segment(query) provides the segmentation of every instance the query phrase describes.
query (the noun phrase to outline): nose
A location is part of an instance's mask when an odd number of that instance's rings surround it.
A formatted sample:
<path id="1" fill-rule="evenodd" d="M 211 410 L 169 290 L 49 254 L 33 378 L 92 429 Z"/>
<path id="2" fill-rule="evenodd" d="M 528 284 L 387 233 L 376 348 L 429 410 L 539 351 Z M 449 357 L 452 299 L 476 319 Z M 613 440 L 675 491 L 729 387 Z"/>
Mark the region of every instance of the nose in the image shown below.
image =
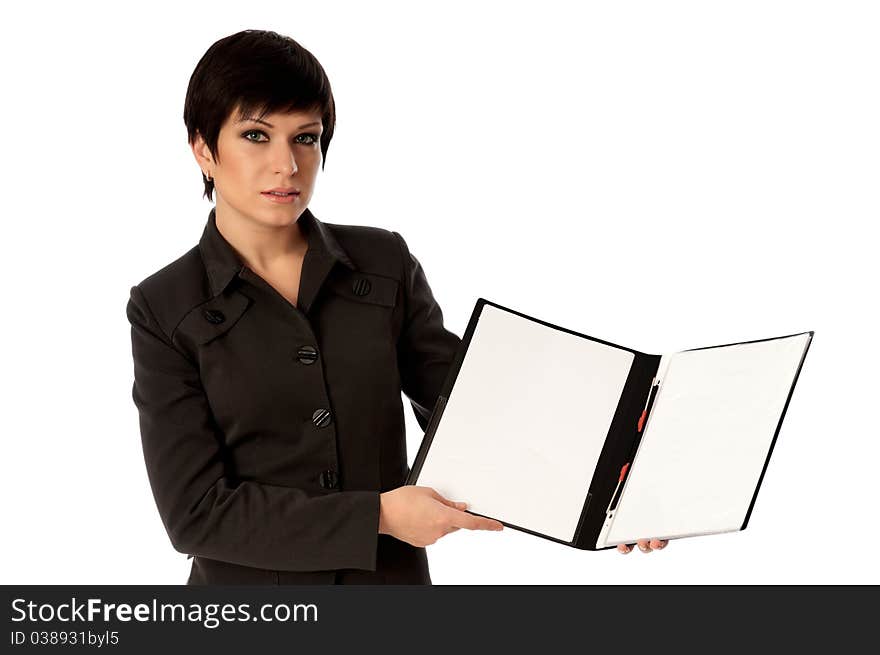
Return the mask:
<path id="1" fill-rule="evenodd" d="M 283 177 L 291 177 L 297 173 L 298 167 L 295 158 L 293 149 L 283 144 L 279 149 L 279 152 L 275 153 L 274 167 L 275 171 Z"/>

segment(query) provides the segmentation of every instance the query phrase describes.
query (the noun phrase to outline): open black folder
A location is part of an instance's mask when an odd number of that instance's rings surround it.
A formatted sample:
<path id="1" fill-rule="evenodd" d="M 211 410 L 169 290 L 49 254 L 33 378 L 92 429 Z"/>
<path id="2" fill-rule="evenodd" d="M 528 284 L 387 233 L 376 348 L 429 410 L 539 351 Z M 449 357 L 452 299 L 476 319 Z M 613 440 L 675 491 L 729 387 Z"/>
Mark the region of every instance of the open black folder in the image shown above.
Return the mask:
<path id="1" fill-rule="evenodd" d="M 459 350 L 431 416 L 407 483 L 432 487 L 449 499 L 467 501 L 471 513 L 493 518 L 513 528 L 582 549 L 598 550 L 644 538 L 677 538 L 745 529 L 814 331 L 658 355 L 642 353 L 542 321 L 481 298 L 474 309 Z"/>

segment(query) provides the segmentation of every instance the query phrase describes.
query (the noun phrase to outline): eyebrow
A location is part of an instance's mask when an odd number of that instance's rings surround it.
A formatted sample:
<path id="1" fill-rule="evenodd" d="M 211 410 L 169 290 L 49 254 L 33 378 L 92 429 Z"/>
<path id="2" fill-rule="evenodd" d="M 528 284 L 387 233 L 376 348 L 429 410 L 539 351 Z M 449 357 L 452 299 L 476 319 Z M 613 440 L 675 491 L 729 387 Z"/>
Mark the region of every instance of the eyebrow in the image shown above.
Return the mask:
<path id="1" fill-rule="evenodd" d="M 251 121 L 263 124 L 269 127 L 274 129 L 274 126 L 266 121 L 257 118 L 251 117 L 245 117 L 236 122 L 241 123 Z M 321 121 L 316 121 L 301 125 L 296 129 L 303 129 L 307 127 L 321 125 Z"/>

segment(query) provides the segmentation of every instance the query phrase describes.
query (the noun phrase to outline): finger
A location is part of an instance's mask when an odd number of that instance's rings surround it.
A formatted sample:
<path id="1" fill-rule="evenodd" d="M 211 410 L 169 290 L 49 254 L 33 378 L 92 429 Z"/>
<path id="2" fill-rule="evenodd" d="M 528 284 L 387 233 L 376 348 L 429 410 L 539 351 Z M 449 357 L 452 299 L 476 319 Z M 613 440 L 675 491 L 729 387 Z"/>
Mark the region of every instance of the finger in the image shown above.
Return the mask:
<path id="1" fill-rule="evenodd" d="M 650 541 L 650 545 L 653 550 L 662 550 L 668 544 L 668 540 L 661 540 L 655 538 Z"/>
<path id="2" fill-rule="evenodd" d="M 503 524 L 496 520 L 480 517 L 474 517 L 478 521 L 473 525 L 475 526 L 468 529 L 484 530 L 499 531 L 503 530 Z"/>
<path id="3" fill-rule="evenodd" d="M 644 553 L 649 553 L 653 550 L 650 545 L 650 541 L 647 539 L 641 539 L 637 542 L 640 550 Z"/>
<path id="4" fill-rule="evenodd" d="M 467 503 L 454 501 L 446 498 L 439 493 L 432 489 L 433 493 L 433 497 L 437 500 L 441 502 L 445 505 L 454 509 L 463 510 L 467 508 Z"/>
<path id="5" fill-rule="evenodd" d="M 437 499 L 445 505 L 454 509 L 460 510 L 464 510 L 468 507 L 466 502 L 459 502 L 450 500 L 443 497 L 438 494 Z"/>
<path id="6" fill-rule="evenodd" d="M 451 517 L 451 524 L 455 526 L 473 530 L 503 530 L 503 524 L 498 521 L 462 512 L 456 512 L 455 516 Z"/>
<path id="7" fill-rule="evenodd" d="M 617 546 L 617 550 L 622 554 L 627 554 L 631 552 L 632 552 L 633 546 L 633 545 L 624 544 L 620 544 Z"/>

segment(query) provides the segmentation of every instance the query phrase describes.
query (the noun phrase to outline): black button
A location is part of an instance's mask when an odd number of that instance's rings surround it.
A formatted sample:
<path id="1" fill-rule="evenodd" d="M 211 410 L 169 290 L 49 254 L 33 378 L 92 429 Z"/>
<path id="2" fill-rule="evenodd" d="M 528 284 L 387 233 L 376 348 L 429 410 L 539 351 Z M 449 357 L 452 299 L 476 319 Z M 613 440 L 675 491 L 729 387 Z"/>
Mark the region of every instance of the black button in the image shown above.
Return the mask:
<path id="1" fill-rule="evenodd" d="M 210 323 L 215 324 L 220 324 L 225 320 L 225 316 L 222 312 L 218 310 L 206 309 L 204 312 L 204 316 Z"/>
<path id="2" fill-rule="evenodd" d="M 325 409 L 318 409 L 313 413 L 312 420 L 315 425 L 320 428 L 325 427 L 330 424 L 331 420 L 331 414 L 329 410 Z"/>
<path id="3" fill-rule="evenodd" d="M 369 280 L 363 278 L 359 278 L 354 282 L 353 286 L 353 290 L 356 295 L 360 296 L 364 296 L 370 292 L 371 286 Z"/>
<path id="4" fill-rule="evenodd" d="M 297 354 L 298 361 L 305 365 L 309 365 L 313 363 L 317 360 L 317 352 L 315 348 L 307 345 L 308 346 L 303 346 L 298 349 Z"/>
<path id="5" fill-rule="evenodd" d="M 332 470 L 326 470 L 320 474 L 320 483 L 323 489 L 334 489 L 338 487 L 338 476 L 336 472 Z"/>

